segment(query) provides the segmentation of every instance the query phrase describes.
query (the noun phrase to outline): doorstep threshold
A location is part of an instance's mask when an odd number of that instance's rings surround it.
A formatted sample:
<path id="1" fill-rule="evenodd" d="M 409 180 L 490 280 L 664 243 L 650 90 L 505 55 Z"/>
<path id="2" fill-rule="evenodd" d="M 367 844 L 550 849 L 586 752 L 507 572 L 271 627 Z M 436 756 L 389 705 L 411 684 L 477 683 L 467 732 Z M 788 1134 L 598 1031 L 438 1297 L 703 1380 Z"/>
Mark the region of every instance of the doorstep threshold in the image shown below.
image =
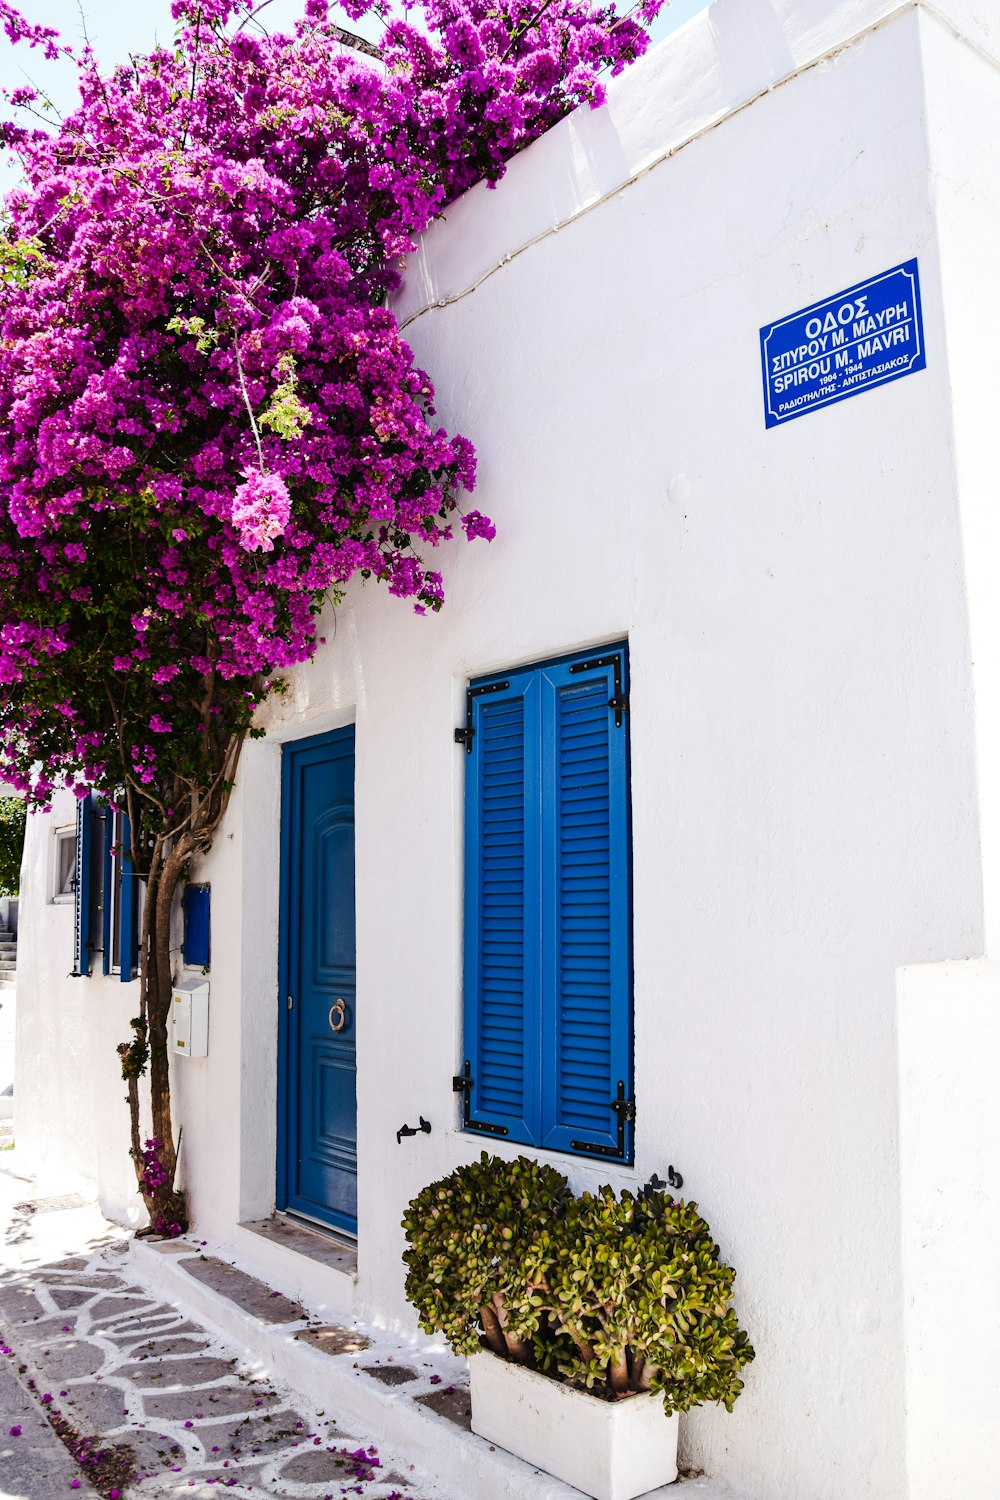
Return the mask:
<path id="1" fill-rule="evenodd" d="M 356 1278 L 358 1261 L 356 1244 L 337 1237 L 335 1233 L 284 1216 L 274 1215 L 267 1219 L 240 1222 L 240 1229 L 304 1257 L 318 1265 Z"/>

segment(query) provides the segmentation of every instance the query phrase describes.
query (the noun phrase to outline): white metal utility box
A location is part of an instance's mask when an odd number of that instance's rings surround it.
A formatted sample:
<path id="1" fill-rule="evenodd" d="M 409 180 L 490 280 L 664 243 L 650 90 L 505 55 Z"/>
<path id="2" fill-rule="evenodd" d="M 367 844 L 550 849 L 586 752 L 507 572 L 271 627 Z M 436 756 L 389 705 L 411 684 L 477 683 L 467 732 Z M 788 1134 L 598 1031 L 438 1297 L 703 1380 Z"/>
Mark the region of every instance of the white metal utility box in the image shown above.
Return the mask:
<path id="1" fill-rule="evenodd" d="M 193 1057 L 208 1056 L 209 983 L 203 980 L 174 983 L 172 997 L 173 1035 L 173 1049 L 175 1053 Z"/>

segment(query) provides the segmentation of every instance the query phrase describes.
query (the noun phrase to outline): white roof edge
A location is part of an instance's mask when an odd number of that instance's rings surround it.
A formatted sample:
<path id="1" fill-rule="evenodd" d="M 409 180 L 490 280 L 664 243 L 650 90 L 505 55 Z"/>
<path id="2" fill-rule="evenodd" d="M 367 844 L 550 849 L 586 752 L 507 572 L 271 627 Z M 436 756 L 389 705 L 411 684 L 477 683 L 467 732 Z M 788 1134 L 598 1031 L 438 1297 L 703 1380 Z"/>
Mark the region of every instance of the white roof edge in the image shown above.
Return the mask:
<path id="1" fill-rule="evenodd" d="M 800 72 L 858 43 L 873 30 L 923 9 L 941 17 L 959 34 L 957 19 L 943 13 L 962 9 L 964 0 L 804 0 L 719 0 L 650 50 L 642 60 L 609 83 L 607 105 L 599 110 L 578 109 L 514 160 L 496 190 L 480 184 L 457 201 L 423 235 L 418 251 L 408 259 L 403 285 L 392 304 L 403 327 L 424 312 L 464 296 L 511 259 L 620 190 L 703 133 Z M 983 49 L 984 37 L 968 38 Z"/>

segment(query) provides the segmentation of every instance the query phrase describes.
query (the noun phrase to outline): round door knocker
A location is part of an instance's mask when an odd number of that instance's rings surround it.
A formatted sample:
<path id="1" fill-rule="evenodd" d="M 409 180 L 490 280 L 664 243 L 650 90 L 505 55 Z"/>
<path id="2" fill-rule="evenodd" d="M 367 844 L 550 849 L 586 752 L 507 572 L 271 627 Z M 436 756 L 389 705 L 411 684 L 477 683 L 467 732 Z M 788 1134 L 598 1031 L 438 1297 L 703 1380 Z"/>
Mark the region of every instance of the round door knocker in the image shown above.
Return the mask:
<path id="1" fill-rule="evenodd" d="M 340 1033 L 345 1029 L 348 1023 L 347 1005 L 345 1001 L 341 996 L 331 1007 L 329 1013 L 329 1023 L 331 1030 L 335 1033 Z"/>

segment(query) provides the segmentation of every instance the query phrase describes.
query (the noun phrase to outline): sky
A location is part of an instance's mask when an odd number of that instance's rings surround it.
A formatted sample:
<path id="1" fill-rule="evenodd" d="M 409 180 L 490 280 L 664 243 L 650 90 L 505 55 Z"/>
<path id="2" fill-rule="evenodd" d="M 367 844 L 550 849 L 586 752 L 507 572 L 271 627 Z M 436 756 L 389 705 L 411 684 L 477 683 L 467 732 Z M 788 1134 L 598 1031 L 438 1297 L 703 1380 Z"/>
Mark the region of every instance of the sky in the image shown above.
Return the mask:
<path id="1" fill-rule="evenodd" d="M 20 8 L 33 22 L 54 26 L 73 44 L 81 40 L 81 3 L 90 40 L 103 64 L 109 68 L 126 59 L 130 53 L 149 51 L 156 42 L 170 43 L 175 28 L 170 16 L 170 0 L 78 0 L 20 0 Z M 61 110 L 72 106 L 75 98 L 72 69 L 43 62 L 38 53 L 22 46 L 13 48 L 0 36 L 0 88 L 17 88 L 29 80 L 44 90 Z M 652 30 L 653 40 L 661 40 L 708 6 L 710 0 L 671 0 Z M 271 0 L 259 19 L 271 30 L 285 29 L 302 11 L 302 0 Z M 17 178 L 0 164 L 0 191 Z"/>

